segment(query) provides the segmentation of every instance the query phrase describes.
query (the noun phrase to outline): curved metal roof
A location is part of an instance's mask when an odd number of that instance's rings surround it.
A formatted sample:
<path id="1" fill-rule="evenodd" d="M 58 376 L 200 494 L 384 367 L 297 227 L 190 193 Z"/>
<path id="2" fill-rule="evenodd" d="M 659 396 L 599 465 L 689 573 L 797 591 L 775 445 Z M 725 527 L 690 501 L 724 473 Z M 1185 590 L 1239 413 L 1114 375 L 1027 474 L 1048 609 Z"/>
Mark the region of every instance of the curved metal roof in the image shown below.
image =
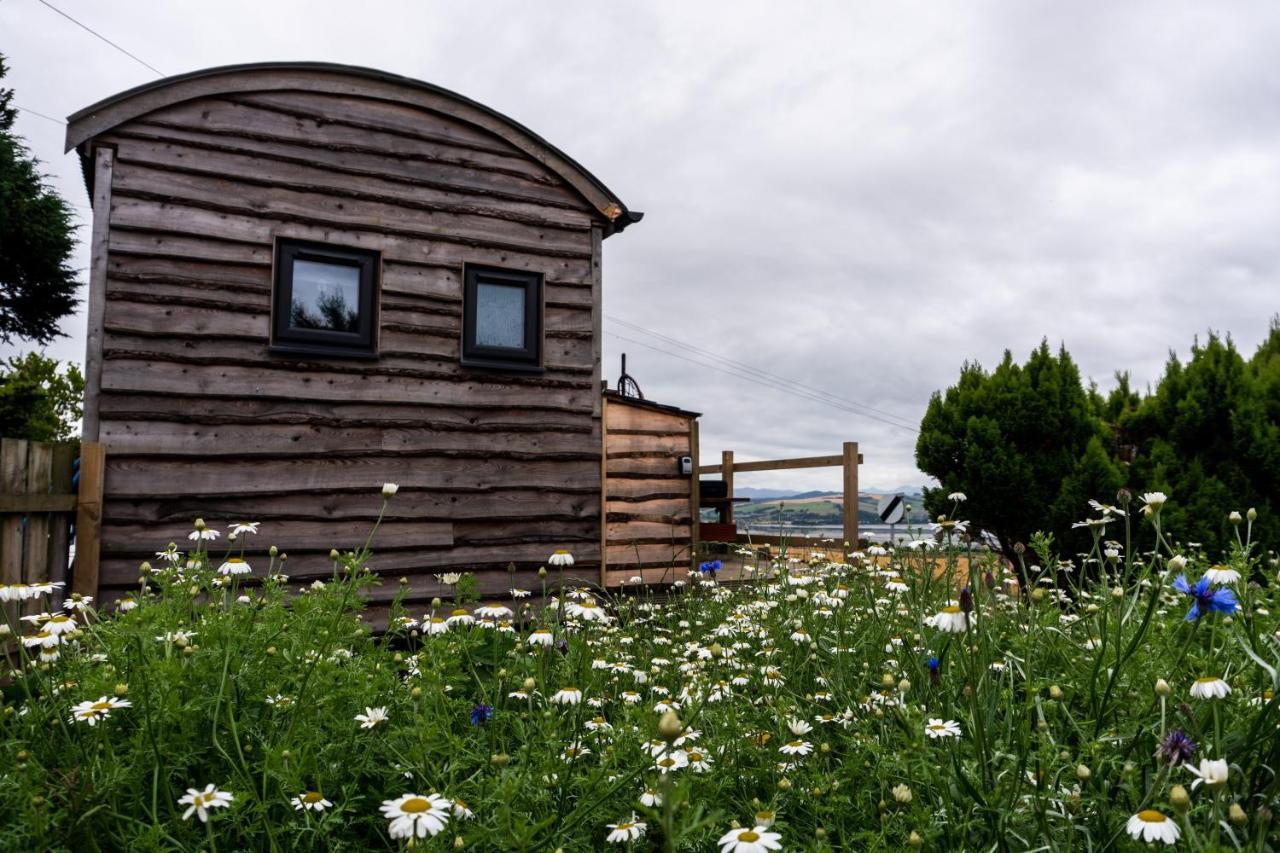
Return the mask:
<path id="1" fill-rule="evenodd" d="M 66 151 L 77 147 L 88 180 L 93 172 L 88 161 L 93 138 L 117 126 L 158 109 L 195 98 L 255 91 L 316 91 L 391 99 L 441 112 L 494 133 L 564 178 L 609 224 L 608 233 L 620 231 L 644 215 L 630 210 L 606 185 L 568 155 L 519 122 L 469 98 L 430 83 L 374 69 L 323 62 L 265 62 L 214 67 L 149 82 L 104 99 L 67 117 Z"/>

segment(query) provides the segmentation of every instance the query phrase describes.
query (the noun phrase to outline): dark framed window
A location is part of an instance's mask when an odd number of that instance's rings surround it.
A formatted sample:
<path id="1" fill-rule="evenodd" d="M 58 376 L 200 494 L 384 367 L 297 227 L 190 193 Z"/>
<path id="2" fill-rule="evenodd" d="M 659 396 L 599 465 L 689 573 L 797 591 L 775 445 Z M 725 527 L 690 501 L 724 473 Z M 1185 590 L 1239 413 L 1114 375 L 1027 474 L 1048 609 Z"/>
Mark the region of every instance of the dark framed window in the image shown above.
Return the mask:
<path id="1" fill-rule="evenodd" d="M 376 357 L 377 297 L 380 264 L 377 252 L 281 238 L 276 241 L 271 351 L 277 353 L 366 358 Z"/>
<path id="2" fill-rule="evenodd" d="M 463 365 L 514 370 L 542 370 L 543 308 L 543 276 L 538 273 L 508 270 L 469 264 L 464 267 L 464 290 L 462 360 Z"/>

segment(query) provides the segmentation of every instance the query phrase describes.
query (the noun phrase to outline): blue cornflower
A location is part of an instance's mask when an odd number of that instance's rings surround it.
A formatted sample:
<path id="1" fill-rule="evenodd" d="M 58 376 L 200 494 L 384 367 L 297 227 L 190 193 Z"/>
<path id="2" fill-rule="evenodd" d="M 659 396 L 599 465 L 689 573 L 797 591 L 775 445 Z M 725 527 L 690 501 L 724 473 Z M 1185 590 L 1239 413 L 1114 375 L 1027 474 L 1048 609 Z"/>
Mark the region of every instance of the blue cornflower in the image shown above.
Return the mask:
<path id="1" fill-rule="evenodd" d="M 929 671 L 930 680 L 932 684 L 937 685 L 940 683 L 940 660 L 935 656 L 930 656 L 927 660 Z"/>
<path id="2" fill-rule="evenodd" d="M 1185 732 L 1179 729 L 1171 729 L 1166 734 L 1155 754 L 1156 757 L 1170 767 L 1179 766 L 1188 762 L 1196 751 L 1196 745 Z"/>
<path id="3" fill-rule="evenodd" d="M 475 706 L 470 713 L 470 720 L 472 725 L 481 725 L 491 719 L 494 713 L 494 707 L 482 703 Z"/>
<path id="4" fill-rule="evenodd" d="M 1213 587 L 1207 577 L 1201 577 L 1193 586 L 1188 583 L 1185 575 L 1179 575 L 1172 584 L 1176 590 L 1193 598 L 1193 603 L 1186 617 L 1186 621 L 1196 621 L 1213 611 L 1229 615 L 1234 613 L 1238 605 L 1234 592 L 1226 587 Z"/>
<path id="5" fill-rule="evenodd" d="M 700 566 L 700 571 L 704 573 L 712 572 L 713 573 L 718 571 L 722 568 L 722 564 L 720 560 L 714 560 L 712 561 L 703 562 Z"/>

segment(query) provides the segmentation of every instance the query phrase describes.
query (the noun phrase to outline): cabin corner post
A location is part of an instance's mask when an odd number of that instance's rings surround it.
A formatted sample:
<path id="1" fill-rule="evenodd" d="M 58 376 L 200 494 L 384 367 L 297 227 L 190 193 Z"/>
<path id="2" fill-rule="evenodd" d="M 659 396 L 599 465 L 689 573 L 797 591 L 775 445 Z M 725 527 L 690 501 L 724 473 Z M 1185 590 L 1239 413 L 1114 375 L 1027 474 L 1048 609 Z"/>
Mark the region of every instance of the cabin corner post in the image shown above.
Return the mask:
<path id="1" fill-rule="evenodd" d="M 94 150 L 94 180 L 93 185 L 90 277 L 87 304 L 86 354 L 85 361 L 82 441 L 95 443 L 99 438 L 99 403 L 102 375 L 108 246 L 113 172 L 115 151 L 111 147 L 101 146 Z"/>
<path id="2" fill-rule="evenodd" d="M 696 563 L 698 559 L 700 538 L 700 509 L 701 505 L 699 463 L 699 427 L 697 419 L 690 419 L 690 452 L 692 463 L 692 474 L 690 492 L 690 511 L 691 515 L 690 542 L 690 549 L 691 563 Z"/>
<path id="3" fill-rule="evenodd" d="M 722 479 L 725 484 L 727 502 L 725 508 L 723 521 L 727 524 L 734 524 L 734 470 L 733 466 L 734 458 L 734 451 L 724 450 L 722 454 L 722 462 L 721 469 Z"/>
<path id="4" fill-rule="evenodd" d="M 843 506 L 843 530 L 845 545 L 857 551 L 859 534 L 858 507 L 859 496 L 859 464 L 861 460 L 857 442 L 844 442 L 842 456 L 844 501 Z"/>
<path id="5" fill-rule="evenodd" d="M 608 438 L 607 415 L 608 402 L 601 393 L 598 399 L 600 410 L 601 457 L 600 462 L 600 553 L 599 584 L 602 589 L 607 587 L 608 510 L 607 474 L 608 462 Z"/>

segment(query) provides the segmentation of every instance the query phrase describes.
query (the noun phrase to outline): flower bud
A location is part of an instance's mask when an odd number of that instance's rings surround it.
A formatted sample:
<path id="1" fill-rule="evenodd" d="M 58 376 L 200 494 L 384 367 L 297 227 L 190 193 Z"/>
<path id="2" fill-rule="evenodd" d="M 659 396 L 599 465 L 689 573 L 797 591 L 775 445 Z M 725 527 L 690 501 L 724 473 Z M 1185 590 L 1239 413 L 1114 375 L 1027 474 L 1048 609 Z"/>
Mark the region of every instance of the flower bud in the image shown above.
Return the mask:
<path id="1" fill-rule="evenodd" d="M 1255 508 L 1251 507 L 1246 511 L 1246 516 L 1247 520 L 1251 522 L 1256 521 L 1257 517 L 1257 512 Z"/>
<path id="2" fill-rule="evenodd" d="M 423 692 L 422 688 L 420 686 L 416 686 L 411 689 L 410 693 L 412 699 L 417 699 L 421 697 Z"/>
<path id="3" fill-rule="evenodd" d="M 129 689 L 127 683 L 117 683 L 114 687 L 113 692 L 115 696 L 120 697 L 127 695 Z"/>
<path id="4" fill-rule="evenodd" d="M 279 551 L 278 547 L 276 545 L 272 545 L 268 548 L 270 557 L 274 557 L 278 555 Z"/>
<path id="5" fill-rule="evenodd" d="M 1228 516 L 1228 520 L 1234 525 L 1242 524 L 1243 518 L 1240 512 L 1236 511 L 1232 511 Z"/>
<path id="6" fill-rule="evenodd" d="M 887 673 L 882 674 L 882 678 L 881 683 L 883 688 L 887 689 L 892 688 L 895 684 L 895 679 L 891 674 L 886 672 Z"/>
<path id="7" fill-rule="evenodd" d="M 782 777 L 777 783 L 777 788 L 781 791 L 789 791 L 793 785 L 788 778 Z"/>
<path id="8" fill-rule="evenodd" d="M 1238 826 L 1244 826 L 1248 821 L 1248 817 L 1239 803 L 1232 803 L 1229 808 L 1228 815 L 1230 821 Z"/>
<path id="9" fill-rule="evenodd" d="M 915 849 L 920 849 L 923 845 L 923 839 L 914 829 L 910 834 L 908 841 L 910 846 Z"/>
<path id="10" fill-rule="evenodd" d="M 455 837 L 453 844 L 453 849 L 457 850 L 461 850 L 465 848 L 465 839 L 460 835 Z"/>
<path id="11" fill-rule="evenodd" d="M 540 566 L 537 573 L 539 578 L 546 578 L 547 574 L 546 566 Z"/>
<path id="12" fill-rule="evenodd" d="M 523 682 L 522 686 L 526 692 L 531 691 L 536 687 L 536 680 L 531 677 L 527 677 Z"/>
<path id="13" fill-rule="evenodd" d="M 1158 678 L 1155 684 L 1155 691 L 1158 696 L 1165 697 L 1169 696 L 1171 692 L 1171 688 L 1168 682 L 1162 678 Z"/>
<path id="14" fill-rule="evenodd" d="M 674 711 L 666 711 L 659 720 L 658 728 L 658 732 L 661 738 L 669 743 L 674 741 L 682 735 L 684 728 L 683 724 Z"/>
<path id="15" fill-rule="evenodd" d="M 1089 780 L 1091 776 L 1091 770 L 1087 765 L 1079 764 L 1076 770 L 1076 774 L 1079 781 L 1084 782 Z"/>
<path id="16" fill-rule="evenodd" d="M 501 768 L 507 766 L 511 757 L 505 753 L 495 753 L 491 755 L 490 763 L 494 766 Z"/>
<path id="17" fill-rule="evenodd" d="M 1187 563 L 1187 558 L 1184 556 L 1179 554 L 1168 559 L 1167 563 L 1168 567 L 1171 571 L 1180 572 L 1186 569 Z"/>
<path id="18" fill-rule="evenodd" d="M 1037 603 L 1041 602 L 1045 599 L 1047 594 L 1044 589 L 1040 587 L 1037 587 L 1031 591 L 1030 597 L 1032 601 Z"/>
<path id="19" fill-rule="evenodd" d="M 1176 785 L 1170 790 L 1169 801 L 1172 807 L 1180 812 L 1184 812 L 1190 807 L 1190 798 L 1186 789 L 1181 785 Z"/>
<path id="20" fill-rule="evenodd" d="M 891 791 L 896 802 L 904 804 L 912 802 L 913 794 L 909 786 L 904 783 L 896 786 Z"/>
<path id="21" fill-rule="evenodd" d="M 203 518 L 196 518 L 194 524 L 194 528 L 197 530 L 205 530 L 207 526 Z"/>
<path id="22" fill-rule="evenodd" d="M 1053 700 L 1058 701 L 1063 698 L 1063 692 L 1058 685 L 1052 685 L 1049 689 L 1049 697 Z"/>
<path id="23" fill-rule="evenodd" d="M 331 561 L 337 561 L 341 558 L 339 552 L 335 549 L 331 549 L 329 553 L 329 557 Z"/>
<path id="24" fill-rule="evenodd" d="M 395 495 L 398 491 L 399 485 L 388 482 L 383 484 L 381 492 L 384 498 L 389 498 Z"/>
<path id="25" fill-rule="evenodd" d="M 442 606 L 442 600 L 438 597 L 434 597 L 431 601 L 431 608 L 438 608 Z"/>
<path id="26" fill-rule="evenodd" d="M 910 691 L 911 687 L 911 683 L 908 679 L 904 678 L 899 681 L 897 686 L 900 693 L 906 693 Z"/>

